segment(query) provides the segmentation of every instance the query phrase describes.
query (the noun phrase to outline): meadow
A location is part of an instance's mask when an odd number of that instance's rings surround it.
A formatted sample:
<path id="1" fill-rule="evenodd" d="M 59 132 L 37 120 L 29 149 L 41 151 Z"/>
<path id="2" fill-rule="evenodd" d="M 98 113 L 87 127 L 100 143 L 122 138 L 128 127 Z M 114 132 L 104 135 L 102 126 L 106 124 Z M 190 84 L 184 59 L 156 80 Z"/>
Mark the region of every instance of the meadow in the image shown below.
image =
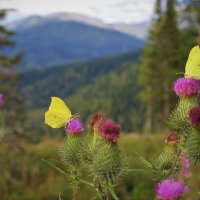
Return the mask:
<path id="1" fill-rule="evenodd" d="M 62 144 L 63 139 L 54 137 L 47 137 L 36 143 L 29 144 L 27 145 L 25 141 L 20 141 L 20 148 L 15 149 L 15 144 L 11 143 L 5 139 L 1 144 L 0 153 L 0 168 L 1 172 L 0 181 L 0 188 L 1 200 L 52 200 L 59 199 L 59 194 L 63 200 L 68 200 L 72 198 L 71 195 L 70 184 L 63 175 L 53 169 L 41 160 L 40 158 L 49 159 L 57 165 L 63 167 L 59 162 L 58 150 Z M 153 154 L 158 153 L 164 145 L 165 135 L 167 134 L 159 134 L 148 136 L 143 136 L 136 134 L 122 134 L 119 143 L 121 151 L 125 153 L 129 163 L 129 167 L 133 169 L 142 169 L 147 170 L 143 164 L 135 153 L 136 151 L 147 159 L 151 159 Z M 129 172 L 116 187 L 116 192 L 119 198 L 125 200 L 150 200 L 154 199 L 154 188 L 155 182 L 153 179 L 153 175 L 149 172 Z M 192 186 L 190 192 L 183 198 L 186 200 L 198 199 L 198 193 L 200 186 L 200 175 L 198 169 L 193 169 Z M 81 184 L 79 198 L 81 200 L 88 200 L 95 196 L 94 195 L 89 188 Z M 90 179 L 90 177 L 86 177 L 85 178 Z"/>

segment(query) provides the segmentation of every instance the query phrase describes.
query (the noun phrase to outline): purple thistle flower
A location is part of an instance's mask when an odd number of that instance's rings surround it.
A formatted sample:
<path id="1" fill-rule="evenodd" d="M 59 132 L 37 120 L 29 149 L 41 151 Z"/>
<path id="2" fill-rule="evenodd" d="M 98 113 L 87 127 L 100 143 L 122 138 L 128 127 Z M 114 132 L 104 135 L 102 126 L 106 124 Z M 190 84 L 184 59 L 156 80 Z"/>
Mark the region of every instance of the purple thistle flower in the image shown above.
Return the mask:
<path id="1" fill-rule="evenodd" d="M 76 118 L 71 119 L 67 124 L 66 127 L 67 132 L 74 135 L 80 134 L 84 129 L 83 126 L 83 124 L 80 119 Z"/>
<path id="2" fill-rule="evenodd" d="M 191 165 L 190 160 L 189 160 L 187 155 L 185 154 L 183 154 L 181 160 L 182 160 L 182 164 L 184 168 L 190 168 Z"/>
<path id="3" fill-rule="evenodd" d="M 190 167 L 191 165 L 190 160 L 189 160 L 187 155 L 185 154 L 183 154 L 181 158 L 181 162 L 182 166 L 180 172 L 180 174 L 183 179 L 187 179 L 187 178 L 191 177 L 192 173 L 191 174 Z"/>
<path id="4" fill-rule="evenodd" d="M 200 127 L 200 106 L 195 106 L 197 107 L 193 107 L 189 112 L 188 119 L 191 124 L 196 127 Z"/>
<path id="5" fill-rule="evenodd" d="M 114 122 L 110 119 L 107 119 L 107 121 L 106 119 L 100 128 L 100 133 L 101 137 L 109 142 L 113 142 L 117 141 L 118 137 L 119 139 L 120 130 L 120 126 Z"/>
<path id="6" fill-rule="evenodd" d="M 157 197 L 161 200 L 176 200 L 181 197 L 182 197 L 184 193 L 188 192 L 188 187 L 186 186 L 184 186 L 183 182 L 179 181 L 174 181 L 170 179 L 165 179 L 167 180 L 164 180 L 160 183 L 157 186 L 156 191 Z"/>
<path id="7" fill-rule="evenodd" d="M 4 104 L 4 94 L 2 93 L 0 93 L 0 106 Z"/>
<path id="8" fill-rule="evenodd" d="M 197 94 L 200 90 L 200 88 L 199 81 L 192 78 L 180 78 L 176 80 L 174 84 L 173 88 L 176 94 L 176 95 L 181 96 L 191 96 Z"/>

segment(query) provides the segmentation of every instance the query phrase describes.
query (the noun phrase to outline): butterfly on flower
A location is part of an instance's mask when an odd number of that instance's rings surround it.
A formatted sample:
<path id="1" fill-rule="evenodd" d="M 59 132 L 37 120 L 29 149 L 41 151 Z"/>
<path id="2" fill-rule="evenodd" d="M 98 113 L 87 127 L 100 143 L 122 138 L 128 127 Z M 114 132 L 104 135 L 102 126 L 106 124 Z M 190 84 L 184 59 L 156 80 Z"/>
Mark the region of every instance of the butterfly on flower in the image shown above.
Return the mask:
<path id="1" fill-rule="evenodd" d="M 72 119 L 72 115 L 71 112 L 68 107 L 63 100 L 57 97 L 52 97 L 50 106 L 48 110 L 45 114 L 45 124 L 46 124 L 53 128 L 59 128 L 63 127 Z"/>
<path id="2" fill-rule="evenodd" d="M 190 52 L 187 63 L 186 64 L 185 73 L 185 77 L 188 78 L 193 78 L 199 80 L 200 80 L 200 45 L 193 47 L 191 51 Z"/>

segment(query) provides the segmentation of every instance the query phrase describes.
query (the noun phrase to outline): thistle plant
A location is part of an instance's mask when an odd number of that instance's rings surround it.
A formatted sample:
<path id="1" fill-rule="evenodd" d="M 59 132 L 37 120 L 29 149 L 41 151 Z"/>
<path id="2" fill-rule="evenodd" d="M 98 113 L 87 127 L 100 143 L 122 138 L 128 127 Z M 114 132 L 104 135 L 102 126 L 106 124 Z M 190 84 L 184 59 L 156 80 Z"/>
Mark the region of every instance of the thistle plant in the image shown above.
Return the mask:
<path id="1" fill-rule="evenodd" d="M 73 198 L 74 200 L 78 199 L 78 191 L 81 184 L 85 184 L 90 187 L 95 194 L 95 198 L 103 200 L 113 199 L 118 200 L 118 198 L 114 191 L 114 187 L 128 170 L 126 160 L 119 148 L 117 142 L 120 135 L 120 126 L 111 119 L 107 119 L 102 113 L 96 113 L 91 116 L 88 126 L 84 126 L 78 116 L 74 116 L 64 102 L 59 97 L 52 97 L 51 105 L 45 115 L 45 123 L 53 128 L 65 127 L 66 134 L 66 138 L 64 139 L 64 143 L 60 150 L 60 158 L 65 167 L 65 169 L 60 168 L 45 159 L 44 161 L 66 176 L 73 191 Z M 83 172 L 89 174 L 89 180 L 85 180 Z"/>
<path id="2" fill-rule="evenodd" d="M 191 50 L 188 61 L 186 65 L 186 70 L 185 77 L 177 79 L 174 83 L 173 88 L 174 92 L 179 98 L 178 102 L 176 106 L 172 112 L 167 122 L 167 124 L 171 131 L 170 135 L 166 138 L 166 145 L 160 153 L 156 155 L 154 159 L 149 162 L 143 159 L 144 162 L 148 167 L 155 175 L 157 182 L 155 188 L 156 198 L 162 200 L 178 200 L 182 198 L 184 194 L 188 192 L 190 188 L 189 181 L 191 174 L 190 169 L 191 163 L 194 165 L 198 165 L 200 162 L 200 104 L 199 106 L 200 83 L 199 79 L 200 79 L 199 69 L 200 61 L 200 49 L 198 45 Z"/>
<path id="3" fill-rule="evenodd" d="M 96 198 L 102 200 L 107 200 L 112 199 L 119 200 L 113 188 L 129 170 L 126 159 L 118 147 L 118 141 L 120 134 L 120 126 L 111 119 L 107 119 L 102 113 L 96 113 L 91 117 L 88 125 L 84 127 L 78 116 L 72 115 L 70 110 L 62 100 L 57 97 L 52 97 L 51 105 L 45 115 L 45 123 L 53 128 L 58 128 L 65 127 L 67 135 L 63 146 L 60 151 L 60 157 L 65 167 L 64 170 L 47 161 L 46 162 L 67 177 L 73 191 L 73 199 L 78 200 L 78 189 L 81 184 L 85 184 L 90 187 L 95 193 Z M 139 156 L 144 163 L 155 175 L 156 184 L 155 188 L 156 198 L 162 200 L 179 200 L 190 190 L 189 179 L 191 175 L 190 169 L 191 163 L 197 166 L 200 162 L 200 102 L 199 98 L 200 94 L 200 75 L 199 71 L 200 61 L 200 47 L 196 46 L 191 51 L 186 67 L 185 77 L 177 79 L 173 86 L 173 90 L 179 98 L 179 101 L 168 119 L 167 124 L 171 131 L 165 142 L 166 146 L 149 161 Z M 93 176 L 92 179 L 84 180 L 83 171 Z"/>

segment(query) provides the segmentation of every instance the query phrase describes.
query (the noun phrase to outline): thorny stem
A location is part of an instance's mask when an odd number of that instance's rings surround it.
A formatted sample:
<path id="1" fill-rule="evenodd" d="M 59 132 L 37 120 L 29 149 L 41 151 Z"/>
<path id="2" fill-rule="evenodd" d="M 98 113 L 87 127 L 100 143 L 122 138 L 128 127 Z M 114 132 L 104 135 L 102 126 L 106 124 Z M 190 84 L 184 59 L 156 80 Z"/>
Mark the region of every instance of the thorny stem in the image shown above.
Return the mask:
<path id="1" fill-rule="evenodd" d="M 171 177 L 175 169 L 177 163 L 181 154 L 182 150 L 181 149 L 182 145 L 182 141 L 181 137 L 178 145 L 178 147 L 176 157 L 174 161 L 171 169 L 169 173 L 169 177 Z"/>
<path id="2" fill-rule="evenodd" d="M 100 182 L 98 176 L 95 180 L 95 182 L 97 186 L 98 192 L 100 192 L 100 193 L 101 198 L 100 196 L 101 200 L 107 200 L 107 199 L 104 193 Z"/>
<path id="3" fill-rule="evenodd" d="M 78 194 L 77 190 L 74 190 L 73 193 L 73 200 L 77 200 L 78 198 Z"/>

